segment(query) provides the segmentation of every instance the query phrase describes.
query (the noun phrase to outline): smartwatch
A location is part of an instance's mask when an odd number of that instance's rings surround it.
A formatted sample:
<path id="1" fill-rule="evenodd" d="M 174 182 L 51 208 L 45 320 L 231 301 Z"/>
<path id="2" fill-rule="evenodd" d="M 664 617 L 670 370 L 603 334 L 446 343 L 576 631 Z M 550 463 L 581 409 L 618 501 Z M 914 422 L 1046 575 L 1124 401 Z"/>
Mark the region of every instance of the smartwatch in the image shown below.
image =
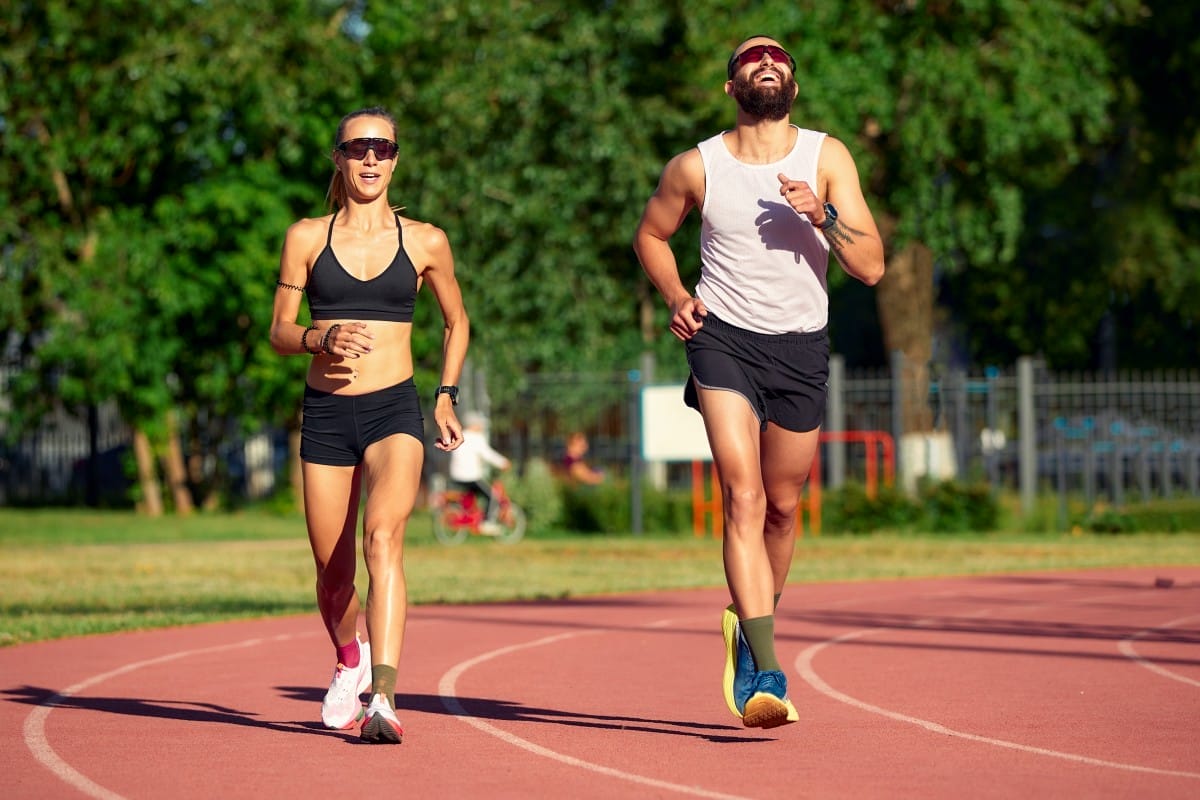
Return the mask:
<path id="1" fill-rule="evenodd" d="M 818 227 L 822 230 L 826 230 L 834 225 L 838 218 L 838 213 L 836 207 L 828 202 L 824 202 L 823 207 L 825 215 L 825 219 Z"/>
<path id="2" fill-rule="evenodd" d="M 438 387 L 435 393 L 435 404 L 442 394 L 448 394 L 450 397 L 453 405 L 457 405 L 458 399 L 459 387 L 452 385 L 443 385 Z"/>

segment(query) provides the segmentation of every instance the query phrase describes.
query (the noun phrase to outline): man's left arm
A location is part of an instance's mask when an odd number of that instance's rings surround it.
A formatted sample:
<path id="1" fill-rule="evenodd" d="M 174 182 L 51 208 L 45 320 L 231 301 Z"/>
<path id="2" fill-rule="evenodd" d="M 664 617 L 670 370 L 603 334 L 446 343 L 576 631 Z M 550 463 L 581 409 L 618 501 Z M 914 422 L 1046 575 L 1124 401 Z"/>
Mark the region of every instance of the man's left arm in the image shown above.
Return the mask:
<path id="1" fill-rule="evenodd" d="M 830 221 L 823 205 L 812 221 L 826 238 L 835 257 L 847 273 L 868 285 L 875 285 L 883 277 L 885 265 L 881 237 L 862 191 L 856 166 L 850 153 L 842 141 L 827 136 L 822 147 L 818 165 L 818 182 L 826 187 L 824 201 L 836 209 L 836 218 Z"/>

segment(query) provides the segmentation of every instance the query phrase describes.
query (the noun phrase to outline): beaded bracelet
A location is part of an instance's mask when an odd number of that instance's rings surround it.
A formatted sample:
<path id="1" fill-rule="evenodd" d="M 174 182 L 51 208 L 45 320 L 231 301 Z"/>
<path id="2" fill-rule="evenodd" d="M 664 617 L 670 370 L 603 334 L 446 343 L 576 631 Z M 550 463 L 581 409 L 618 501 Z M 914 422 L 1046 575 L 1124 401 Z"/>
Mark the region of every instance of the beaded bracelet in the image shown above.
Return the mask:
<path id="1" fill-rule="evenodd" d="M 314 350 L 308 345 L 307 340 L 309 333 L 315 330 L 318 330 L 318 326 L 314 323 L 307 327 L 302 334 L 301 341 L 301 345 L 303 350 L 308 353 L 314 355 L 319 353 L 319 350 Z"/>
<path id="2" fill-rule="evenodd" d="M 320 349 L 327 354 L 333 355 L 332 351 L 330 348 L 330 341 L 334 336 L 337 330 L 341 327 L 340 322 L 329 327 L 322 338 L 320 346 Z"/>

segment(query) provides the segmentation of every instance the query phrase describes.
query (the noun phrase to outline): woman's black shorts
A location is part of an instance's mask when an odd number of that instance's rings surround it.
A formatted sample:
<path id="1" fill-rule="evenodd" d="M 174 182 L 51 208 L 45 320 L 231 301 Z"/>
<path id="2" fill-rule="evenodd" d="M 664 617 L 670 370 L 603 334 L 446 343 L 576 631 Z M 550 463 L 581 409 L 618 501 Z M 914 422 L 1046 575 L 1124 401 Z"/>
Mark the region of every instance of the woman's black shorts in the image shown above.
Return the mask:
<path id="1" fill-rule="evenodd" d="M 746 398 L 765 431 L 768 420 L 790 431 L 805 432 L 819 428 L 824 417 L 829 369 L 829 343 L 827 329 L 810 333 L 771 335 L 745 330 L 721 321 L 710 312 L 704 319 L 703 326 L 685 345 L 692 376 L 685 386 L 685 404 L 699 411 L 699 404 L 694 383 L 703 388 L 735 391 Z"/>
<path id="2" fill-rule="evenodd" d="M 396 433 L 406 433 L 423 442 L 425 429 L 414 380 L 410 378 L 391 387 L 361 395 L 340 395 L 316 390 L 306 385 L 303 402 L 301 459 L 306 462 L 336 466 L 351 466 L 361 463 L 365 449 L 370 445 Z"/>

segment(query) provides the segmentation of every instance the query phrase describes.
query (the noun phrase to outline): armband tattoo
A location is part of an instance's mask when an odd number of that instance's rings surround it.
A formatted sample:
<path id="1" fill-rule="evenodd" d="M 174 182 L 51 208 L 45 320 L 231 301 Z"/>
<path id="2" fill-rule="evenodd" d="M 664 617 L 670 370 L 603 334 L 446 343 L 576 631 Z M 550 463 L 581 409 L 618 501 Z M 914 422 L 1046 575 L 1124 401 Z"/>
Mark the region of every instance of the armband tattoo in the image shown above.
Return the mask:
<path id="1" fill-rule="evenodd" d="M 840 251 L 848 245 L 854 244 L 855 236 L 860 236 L 865 235 L 863 231 L 852 228 L 844 224 L 839 220 L 835 220 L 831 226 L 822 230 L 831 248 L 836 251 Z"/>
<path id="2" fill-rule="evenodd" d="M 277 280 L 277 287 L 288 289 L 301 292 L 305 291 L 305 287 L 300 286 L 288 283 L 281 280 Z"/>

